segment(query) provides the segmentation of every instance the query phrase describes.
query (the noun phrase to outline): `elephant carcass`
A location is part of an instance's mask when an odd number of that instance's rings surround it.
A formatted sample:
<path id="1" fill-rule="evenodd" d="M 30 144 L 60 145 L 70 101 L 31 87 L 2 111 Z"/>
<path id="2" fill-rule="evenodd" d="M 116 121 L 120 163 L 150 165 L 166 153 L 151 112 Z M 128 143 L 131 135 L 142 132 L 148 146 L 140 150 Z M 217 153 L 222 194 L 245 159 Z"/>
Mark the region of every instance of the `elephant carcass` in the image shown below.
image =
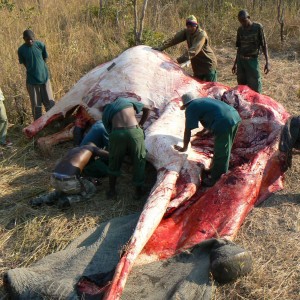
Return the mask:
<path id="1" fill-rule="evenodd" d="M 282 188 L 282 171 L 278 154 L 278 142 L 281 129 L 289 115 L 282 106 L 270 98 L 256 93 L 243 85 L 233 90 L 220 84 L 199 82 L 188 75 L 166 55 L 145 46 L 139 46 L 127 50 L 114 60 L 96 68 L 86 75 L 47 113 L 24 130 L 25 134 L 31 137 L 56 118 L 77 106 L 82 106 L 93 119 L 100 119 L 103 106 L 120 96 L 133 98 L 146 104 L 153 108 L 153 112 L 146 126 L 146 145 L 148 152 L 148 159 L 157 169 L 157 181 L 151 192 L 142 212 L 135 230 L 117 267 L 111 284 L 107 285 L 105 299 L 118 299 L 121 295 L 129 273 L 134 264 L 142 264 L 159 259 L 167 258 L 192 246 L 206 239 L 217 236 L 233 239 L 244 219 L 253 206 L 266 198 L 269 194 Z M 238 132 L 232 154 L 230 171 L 222 177 L 214 187 L 202 190 L 199 177 L 203 169 L 209 167 L 213 153 L 213 142 L 210 136 L 195 135 L 187 152 L 182 154 L 174 150 L 173 145 L 182 142 L 184 126 L 184 112 L 180 110 L 180 96 L 189 91 L 197 91 L 200 97 L 212 97 L 224 101 L 237 108 L 243 120 Z"/>

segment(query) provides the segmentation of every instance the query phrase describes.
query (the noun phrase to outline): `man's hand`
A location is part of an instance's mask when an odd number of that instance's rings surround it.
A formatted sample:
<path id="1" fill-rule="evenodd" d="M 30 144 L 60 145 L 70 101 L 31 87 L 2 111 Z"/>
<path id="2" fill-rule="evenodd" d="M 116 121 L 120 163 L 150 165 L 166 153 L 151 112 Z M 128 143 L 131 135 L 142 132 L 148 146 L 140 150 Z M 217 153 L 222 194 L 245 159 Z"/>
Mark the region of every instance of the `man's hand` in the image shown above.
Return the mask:
<path id="1" fill-rule="evenodd" d="M 144 140 L 145 138 L 145 130 L 143 126 L 143 124 L 142 126 L 139 122 L 139 127 L 143 130 Z"/>
<path id="2" fill-rule="evenodd" d="M 153 50 L 156 50 L 161 52 L 162 50 L 163 52 L 163 48 L 161 47 L 152 47 Z"/>
<path id="3" fill-rule="evenodd" d="M 188 53 L 189 52 L 185 52 L 185 53 L 176 59 L 177 63 L 181 65 L 187 63 L 190 59 Z"/>
<path id="4" fill-rule="evenodd" d="M 264 73 L 267 74 L 269 73 L 270 69 L 270 67 L 268 61 L 265 65 L 264 69 Z"/>
<path id="5" fill-rule="evenodd" d="M 180 152 L 185 152 L 187 149 L 187 147 L 181 147 L 177 145 L 174 145 L 174 149 Z"/>
<path id="6" fill-rule="evenodd" d="M 143 125 L 144 127 L 144 124 L 148 118 L 150 114 L 151 108 L 149 106 L 145 105 L 144 106 L 142 110 L 143 113 L 139 123 L 139 127 L 141 127 L 144 131 Z"/>
<path id="7" fill-rule="evenodd" d="M 235 63 L 232 68 L 232 74 L 236 74 L 237 72 L 237 64 Z"/>

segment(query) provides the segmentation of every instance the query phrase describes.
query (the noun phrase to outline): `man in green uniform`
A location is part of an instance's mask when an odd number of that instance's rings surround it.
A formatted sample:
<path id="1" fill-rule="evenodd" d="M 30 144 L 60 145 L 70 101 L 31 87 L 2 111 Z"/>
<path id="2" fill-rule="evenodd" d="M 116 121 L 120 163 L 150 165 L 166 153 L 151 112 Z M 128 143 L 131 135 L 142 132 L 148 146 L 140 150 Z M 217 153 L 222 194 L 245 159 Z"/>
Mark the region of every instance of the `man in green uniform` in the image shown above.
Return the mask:
<path id="1" fill-rule="evenodd" d="M 48 58 L 48 54 L 46 50 L 46 46 L 42 42 L 35 40 L 34 33 L 30 30 L 25 30 L 23 33 L 23 38 L 25 42 L 18 50 L 18 55 L 20 64 L 24 64 L 26 68 L 27 73 L 26 84 L 27 88 L 30 98 L 32 109 L 32 113 L 35 120 L 42 116 L 42 104 L 43 104 L 47 112 L 55 103 L 53 99 L 53 95 L 49 77 L 48 69 L 46 63 L 46 59 Z"/>
<path id="2" fill-rule="evenodd" d="M 109 190 L 107 194 L 109 198 L 114 197 L 116 193 L 115 187 L 117 176 L 120 176 L 120 169 L 124 158 L 127 153 L 131 157 L 133 164 L 133 182 L 136 187 L 137 197 L 141 195 L 145 176 L 146 150 L 144 140 L 144 133 L 142 127 L 150 114 L 150 108 L 146 107 L 143 103 L 137 101 L 131 98 L 125 98 L 119 97 L 113 102 L 105 106 L 104 109 L 102 119 L 104 125 L 109 135 Z M 135 114 L 143 112 L 142 118 L 138 124 Z"/>
<path id="3" fill-rule="evenodd" d="M 211 47 L 210 46 L 210 42 L 206 32 L 202 29 L 200 27 L 195 16 L 191 15 L 186 20 L 186 28 L 176 33 L 174 37 L 168 40 L 161 46 L 153 49 L 161 51 L 185 41 L 187 41 L 188 48 L 187 52 L 177 59 L 177 63 L 181 64 L 191 60 L 192 70 L 193 68 L 194 77 L 204 81 L 209 81 L 213 82 L 217 81 L 217 60 Z"/>
<path id="4" fill-rule="evenodd" d="M 260 67 L 258 57 L 260 49 L 261 47 L 264 54 L 266 62 L 264 69 L 264 73 L 267 74 L 270 69 L 268 61 L 268 50 L 266 41 L 262 25 L 251 21 L 248 12 L 242 9 L 238 14 L 238 19 L 242 26 L 238 28 L 237 35 L 236 45 L 237 49 L 237 53 L 235 61 L 232 69 L 232 73 L 237 75 L 237 81 L 239 85 L 247 85 L 256 92 L 261 93 L 262 91 L 262 83 L 261 78 Z"/>
<path id="5" fill-rule="evenodd" d="M 214 155 L 212 165 L 210 172 L 210 176 L 204 178 L 202 184 L 205 186 L 213 186 L 218 179 L 225 173 L 228 171 L 230 156 L 233 143 L 241 119 L 238 113 L 234 108 L 219 100 L 208 98 L 197 98 L 191 93 L 187 93 L 182 96 L 183 105 L 180 109 L 185 109 L 185 114 L 186 120 L 183 144 L 183 148 L 177 145 L 173 145 L 175 149 L 181 152 L 185 152 L 188 148 L 191 136 L 191 130 L 198 127 L 198 122 L 200 121 L 205 130 L 209 130 L 214 136 Z"/>

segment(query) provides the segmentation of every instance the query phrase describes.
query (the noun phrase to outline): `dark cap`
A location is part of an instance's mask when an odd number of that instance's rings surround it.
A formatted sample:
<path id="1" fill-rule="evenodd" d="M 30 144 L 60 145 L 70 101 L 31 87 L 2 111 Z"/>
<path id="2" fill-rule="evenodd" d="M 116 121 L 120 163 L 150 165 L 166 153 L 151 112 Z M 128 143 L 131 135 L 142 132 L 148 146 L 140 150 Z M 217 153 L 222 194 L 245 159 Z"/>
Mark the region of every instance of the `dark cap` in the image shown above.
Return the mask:
<path id="1" fill-rule="evenodd" d="M 246 19 L 251 17 L 250 16 L 247 10 L 240 10 L 238 14 L 238 18 L 242 19 Z"/>
<path id="2" fill-rule="evenodd" d="M 35 39 L 33 38 L 35 37 L 33 31 L 29 30 L 25 30 L 23 33 L 23 38 Z"/>

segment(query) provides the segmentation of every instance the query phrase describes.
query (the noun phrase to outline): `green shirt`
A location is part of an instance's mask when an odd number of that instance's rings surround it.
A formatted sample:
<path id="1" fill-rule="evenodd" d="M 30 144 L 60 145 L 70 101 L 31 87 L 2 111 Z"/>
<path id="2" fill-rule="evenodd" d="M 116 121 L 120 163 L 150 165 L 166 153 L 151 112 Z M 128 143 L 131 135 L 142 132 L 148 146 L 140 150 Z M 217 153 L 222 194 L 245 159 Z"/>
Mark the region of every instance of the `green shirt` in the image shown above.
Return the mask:
<path id="1" fill-rule="evenodd" d="M 245 56 L 258 56 L 260 48 L 260 47 L 264 47 L 266 46 L 266 42 L 264 33 L 262 25 L 258 23 L 253 22 L 251 26 L 249 28 L 245 28 L 242 26 L 238 28 L 237 35 L 236 46 L 238 49 L 238 54 Z"/>
<path id="2" fill-rule="evenodd" d="M 182 63 L 190 59 L 192 65 L 194 76 L 206 74 L 217 69 L 217 60 L 212 49 L 210 45 L 209 39 L 205 31 L 198 27 L 195 33 L 191 34 L 186 28 L 176 33 L 174 37 L 166 41 L 161 47 L 163 50 L 169 47 L 173 46 L 187 40 L 188 49 L 187 53 L 183 55 L 177 59 L 178 63 Z"/>
<path id="3" fill-rule="evenodd" d="M 112 120 L 115 115 L 115 114 L 124 109 L 129 107 L 133 107 L 135 109 L 136 113 L 140 113 L 142 110 L 144 106 L 144 104 L 135 100 L 134 98 L 125 98 L 119 97 L 113 102 L 107 105 L 104 110 L 102 118 L 103 123 L 108 133 L 112 132 Z"/>
<path id="4" fill-rule="evenodd" d="M 192 101 L 187 107 L 185 112 L 186 120 L 186 129 L 194 129 L 198 127 L 198 122 L 200 121 L 203 127 L 208 130 L 215 134 L 220 134 L 226 132 L 230 128 L 241 121 L 241 119 L 238 113 L 234 108 L 223 102 L 215 99 L 207 98 L 200 98 Z"/>
<path id="5" fill-rule="evenodd" d="M 27 72 L 27 83 L 32 85 L 45 84 L 49 78 L 48 69 L 45 60 L 48 56 L 45 45 L 39 41 L 34 41 L 33 45 L 29 46 L 25 43 L 19 47 L 18 51 L 18 55 L 20 64 L 24 64 L 26 68 Z"/>

